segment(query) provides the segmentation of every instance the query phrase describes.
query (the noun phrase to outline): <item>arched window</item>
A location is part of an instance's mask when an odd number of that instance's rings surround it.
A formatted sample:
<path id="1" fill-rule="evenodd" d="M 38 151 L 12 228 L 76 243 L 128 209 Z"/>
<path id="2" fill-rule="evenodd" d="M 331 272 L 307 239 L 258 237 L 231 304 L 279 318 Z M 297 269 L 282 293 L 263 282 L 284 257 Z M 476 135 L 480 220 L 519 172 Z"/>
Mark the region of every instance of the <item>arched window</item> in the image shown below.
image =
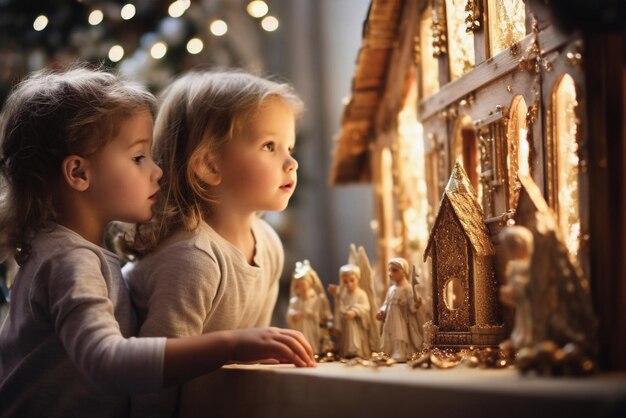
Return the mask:
<path id="1" fill-rule="evenodd" d="M 469 115 L 463 115 L 456 123 L 453 132 L 452 164 L 457 160 L 461 162 L 477 194 L 478 201 L 482 203 L 482 186 L 480 180 L 481 170 L 480 155 L 478 147 L 477 133 L 472 119 Z"/>
<path id="2" fill-rule="evenodd" d="M 579 160 L 577 134 L 578 127 L 577 122 L 576 107 L 578 106 L 576 88 L 573 78 L 566 73 L 556 82 L 552 95 L 552 136 L 551 147 L 552 169 L 550 174 L 551 180 L 552 196 L 551 203 L 558 216 L 560 226 L 570 253 L 577 255 L 580 244 L 580 219 L 579 196 Z"/>
<path id="3" fill-rule="evenodd" d="M 506 136 L 507 138 L 507 154 L 506 158 L 508 178 L 508 209 L 512 209 L 516 208 L 519 195 L 519 187 L 518 174 L 530 175 L 529 153 L 530 147 L 528 140 L 528 129 L 526 120 L 526 116 L 528 108 L 522 96 L 515 96 L 512 101 L 510 110 Z"/>

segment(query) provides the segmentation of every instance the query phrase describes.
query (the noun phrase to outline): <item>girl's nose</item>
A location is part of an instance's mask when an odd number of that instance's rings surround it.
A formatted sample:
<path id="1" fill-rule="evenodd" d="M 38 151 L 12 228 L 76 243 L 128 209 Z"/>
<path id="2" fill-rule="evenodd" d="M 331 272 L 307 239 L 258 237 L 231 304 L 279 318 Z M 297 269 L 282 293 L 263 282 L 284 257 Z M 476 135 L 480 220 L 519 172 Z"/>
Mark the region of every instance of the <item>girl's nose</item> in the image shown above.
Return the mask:
<path id="1" fill-rule="evenodd" d="M 289 155 L 286 161 L 285 165 L 286 171 L 294 171 L 298 169 L 298 163 L 296 159 L 291 155 Z"/>
<path id="2" fill-rule="evenodd" d="M 162 169 L 151 159 L 151 161 L 153 165 L 154 166 L 152 171 L 151 178 L 154 182 L 156 182 L 162 177 L 163 173 Z"/>

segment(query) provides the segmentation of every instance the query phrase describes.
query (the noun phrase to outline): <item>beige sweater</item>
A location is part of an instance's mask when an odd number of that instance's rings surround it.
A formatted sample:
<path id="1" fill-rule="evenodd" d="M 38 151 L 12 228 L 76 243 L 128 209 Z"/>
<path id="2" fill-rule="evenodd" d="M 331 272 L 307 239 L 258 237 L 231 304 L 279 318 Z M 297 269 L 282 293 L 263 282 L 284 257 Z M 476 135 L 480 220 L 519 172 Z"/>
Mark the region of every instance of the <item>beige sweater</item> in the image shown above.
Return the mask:
<path id="1" fill-rule="evenodd" d="M 135 334 L 136 326 L 127 289 L 123 283 L 118 258 L 112 253 L 87 241 L 75 232 L 57 225 L 52 232 L 43 233 L 32 242 L 32 253 L 17 275 L 11 290 L 10 313 L 0 331 L 0 417 L 65 417 L 78 416 L 101 417 L 122 417 L 129 414 L 130 393 L 160 389 L 162 385 L 162 366 L 165 343 L 165 338 L 126 338 Z"/>
<path id="2" fill-rule="evenodd" d="M 175 337 L 197 335 L 213 331 L 265 326 L 269 325 L 278 294 L 279 279 L 283 270 L 284 256 L 282 245 L 276 233 L 264 220 L 255 219 L 252 226 L 255 244 L 254 266 L 248 264 L 243 254 L 204 222 L 194 233 L 179 231 L 150 254 L 135 263 L 125 266 L 123 271 L 130 288 L 132 297 L 142 323 L 139 335 Z M 142 396 L 134 400 L 133 416 L 172 416 L 176 407 L 176 391 L 162 392 L 159 396 Z"/>

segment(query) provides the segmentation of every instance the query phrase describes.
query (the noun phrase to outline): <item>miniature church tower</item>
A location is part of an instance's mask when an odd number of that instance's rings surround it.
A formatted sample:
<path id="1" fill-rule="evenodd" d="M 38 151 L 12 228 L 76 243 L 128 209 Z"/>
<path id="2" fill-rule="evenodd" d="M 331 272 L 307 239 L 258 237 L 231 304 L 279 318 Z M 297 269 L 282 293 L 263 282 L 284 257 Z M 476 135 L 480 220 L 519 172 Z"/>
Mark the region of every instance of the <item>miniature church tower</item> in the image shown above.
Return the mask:
<path id="1" fill-rule="evenodd" d="M 438 347 L 497 346 L 503 338 L 504 330 L 501 319 L 500 305 L 497 299 L 498 285 L 494 274 L 493 259 L 496 250 L 490 240 L 483 213 L 467 174 L 461 164 L 457 161 L 443 195 L 439 210 L 424 255 L 425 261 L 429 255 L 432 259 L 433 322 L 425 325 L 427 345 Z"/>

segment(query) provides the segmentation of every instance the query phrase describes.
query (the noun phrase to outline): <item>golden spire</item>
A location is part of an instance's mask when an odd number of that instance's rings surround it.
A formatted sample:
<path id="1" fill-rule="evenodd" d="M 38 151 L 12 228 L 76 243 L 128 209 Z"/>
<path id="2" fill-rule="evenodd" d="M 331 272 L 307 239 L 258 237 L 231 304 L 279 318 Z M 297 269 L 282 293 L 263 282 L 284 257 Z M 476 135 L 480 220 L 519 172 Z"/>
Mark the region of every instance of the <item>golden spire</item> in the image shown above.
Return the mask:
<path id="1" fill-rule="evenodd" d="M 456 160 L 455 165 L 450 176 L 450 178 L 445 190 L 446 193 L 465 194 L 472 194 L 475 198 L 476 193 L 473 187 L 465 170 L 459 160 Z"/>

